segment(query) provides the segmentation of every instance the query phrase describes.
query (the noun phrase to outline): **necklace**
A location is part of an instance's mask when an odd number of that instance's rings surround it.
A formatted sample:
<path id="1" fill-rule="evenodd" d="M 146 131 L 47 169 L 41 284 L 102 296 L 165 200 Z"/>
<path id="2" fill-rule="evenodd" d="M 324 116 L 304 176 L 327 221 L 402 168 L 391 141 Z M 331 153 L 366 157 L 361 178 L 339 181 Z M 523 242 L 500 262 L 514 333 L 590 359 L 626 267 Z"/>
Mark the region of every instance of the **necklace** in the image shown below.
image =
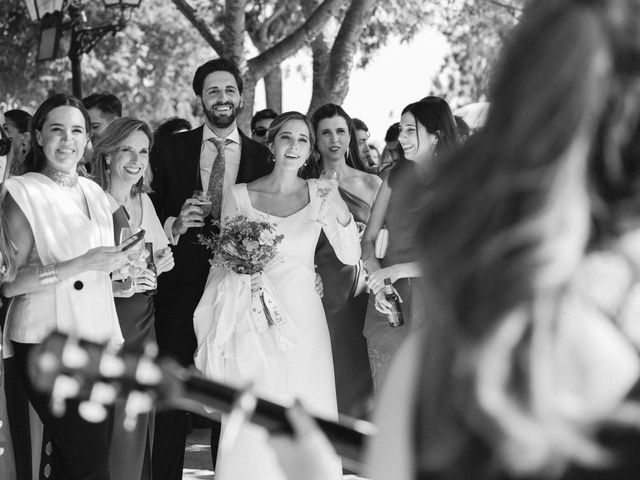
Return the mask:
<path id="1" fill-rule="evenodd" d="M 55 183 L 61 186 L 68 187 L 73 187 L 77 185 L 78 181 L 78 176 L 77 172 L 70 174 L 63 173 L 49 166 L 45 166 L 40 173 L 41 173 L 51 179 Z"/>

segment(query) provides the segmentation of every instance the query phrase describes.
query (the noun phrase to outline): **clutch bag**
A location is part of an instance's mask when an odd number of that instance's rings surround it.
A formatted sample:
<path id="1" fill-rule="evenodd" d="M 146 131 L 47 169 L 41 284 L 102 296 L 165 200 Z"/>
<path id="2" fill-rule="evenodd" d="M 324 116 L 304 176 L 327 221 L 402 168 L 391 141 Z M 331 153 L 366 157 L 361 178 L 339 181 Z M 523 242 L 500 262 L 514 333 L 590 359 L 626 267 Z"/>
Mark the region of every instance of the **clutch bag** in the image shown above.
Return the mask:
<path id="1" fill-rule="evenodd" d="M 375 244 L 375 258 L 381 259 L 385 257 L 388 248 L 388 244 L 389 238 L 388 240 L 389 233 L 386 227 L 381 228 L 376 237 Z"/>

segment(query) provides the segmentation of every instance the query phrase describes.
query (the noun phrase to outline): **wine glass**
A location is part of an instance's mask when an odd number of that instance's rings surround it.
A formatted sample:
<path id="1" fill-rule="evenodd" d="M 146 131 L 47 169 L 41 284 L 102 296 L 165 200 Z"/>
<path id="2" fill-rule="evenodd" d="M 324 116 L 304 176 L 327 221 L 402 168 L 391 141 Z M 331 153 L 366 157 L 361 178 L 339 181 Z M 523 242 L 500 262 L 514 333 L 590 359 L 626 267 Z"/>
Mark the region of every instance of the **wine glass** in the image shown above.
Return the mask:
<path id="1" fill-rule="evenodd" d="M 211 193 L 206 191 L 200 190 L 194 190 L 192 197 L 197 201 L 193 203 L 197 205 L 202 209 L 202 215 L 204 219 L 211 213 L 212 209 L 212 198 Z"/>
<path id="2" fill-rule="evenodd" d="M 145 252 L 144 241 L 139 241 L 127 250 L 127 259 L 130 261 L 126 268 L 127 269 L 127 273 L 131 275 L 132 283 L 132 287 L 135 287 L 135 276 L 142 272 L 139 263 Z M 122 227 L 120 233 L 120 238 L 119 245 L 124 242 L 135 233 L 134 230 L 128 227 Z"/>
<path id="3" fill-rule="evenodd" d="M 319 180 L 338 180 L 339 176 L 338 172 L 332 170 L 325 169 L 324 168 L 319 177 Z M 318 214 L 314 221 L 318 222 L 326 226 L 326 224 L 323 220 L 324 210 L 326 201 L 323 197 L 318 213 Z M 322 193 L 324 197 L 328 192 L 329 194 L 329 190 L 325 188 L 325 189 L 318 188 L 318 192 Z"/>

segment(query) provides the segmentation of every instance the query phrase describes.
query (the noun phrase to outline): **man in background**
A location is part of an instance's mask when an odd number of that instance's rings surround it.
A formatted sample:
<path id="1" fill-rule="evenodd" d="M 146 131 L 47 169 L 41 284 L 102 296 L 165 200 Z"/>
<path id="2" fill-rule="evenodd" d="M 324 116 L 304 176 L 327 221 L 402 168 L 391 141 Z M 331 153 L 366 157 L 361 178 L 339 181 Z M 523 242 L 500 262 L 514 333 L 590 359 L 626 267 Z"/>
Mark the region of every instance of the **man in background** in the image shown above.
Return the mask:
<path id="1" fill-rule="evenodd" d="M 82 99 L 82 101 L 89 114 L 91 122 L 93 140 L 99 137 L 114 119 L 122 117 L 122 103 L 116 96 L 108 92 L 102 92 L 100 93 L 94 93 Z"/>
<path id="2" fill-rule="evenodd" d="M 256 112 L 251 121 L 251 131 L 253 140 L 266 146 L 267 142 L 268 130 L 272 122 L 278 115 L 275 110 L 267 108 Z"/>

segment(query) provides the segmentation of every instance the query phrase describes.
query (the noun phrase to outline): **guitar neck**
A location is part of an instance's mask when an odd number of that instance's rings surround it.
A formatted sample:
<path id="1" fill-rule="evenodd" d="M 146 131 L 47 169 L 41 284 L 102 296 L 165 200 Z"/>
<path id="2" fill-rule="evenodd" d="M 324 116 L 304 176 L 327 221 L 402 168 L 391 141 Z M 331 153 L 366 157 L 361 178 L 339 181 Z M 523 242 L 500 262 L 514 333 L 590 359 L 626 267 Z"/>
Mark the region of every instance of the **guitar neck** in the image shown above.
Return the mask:
<path id="1" fill-rule="evenodd" d="M 333 421 L 318 417 L 314 417 L 319 427 L 325 434 L 333 445 L 336 451 L 343 459 L 346 468 L 355 471 L 362 471 L 362 455 L 367 437 L 374 433 L 374 427 L 368 422 L 347 417 L 341 416 L 339 421 Z M 206 379 L 185 369 L 182 385 L 184 389 L 182 395 L 185 399 L 228 414 L 232 409 L 235 401 L 240 393 L 239 390 L 224 384 Z M 286 408 L 282 405 L 257 397 L 255 409 L 249 419 L 253 423 L 262 426 L 271 433 L 292 433 L 293 431 L 286 414 Z"/>
<path id="2" fill-rule="evenodd" d="M 134 392 L 144 392 L 150 396 L 150 402 L 157 402 L 159 408 L 170 407 L 203 414 L 202 406 L 224 413 L 232 413 L 243 391 L 222 383 L 206 379 L 192 369 L 183 368 L 169 358 L 158 358 L 127 352 L 114 352 L 103 345 L 71 338 L 59 332 L 53 332 L 43 343 L 33 350 L 30 356 L 30 376 L 37 389 L 52 395 L 52 404 L 59 404 L 68 398 L 77 398 L 99 403 L 110 402 L 117 397 L 125 398 Z M 326 435 L 342 458 L 345 467 L 355 472 L 362 471 L 361 458 L 366 438 L 375 433 L 375 426 L 365 421 L 340 416 L 337 421 L 315 417 L 317 424 Z M 255 398 L 255 407 L 248 416 L 248 420 L 267 429 L 270 433 L 289 433 L 293 431 L 286 414 L 287 407 L 264 399 Z M 105 385 L 113 385 L 113 398 L 105 401 L 104 396 L 93 397 L 93 387 L 98 384 L 104 385 L 96 391 L 104 391 Z"/>

